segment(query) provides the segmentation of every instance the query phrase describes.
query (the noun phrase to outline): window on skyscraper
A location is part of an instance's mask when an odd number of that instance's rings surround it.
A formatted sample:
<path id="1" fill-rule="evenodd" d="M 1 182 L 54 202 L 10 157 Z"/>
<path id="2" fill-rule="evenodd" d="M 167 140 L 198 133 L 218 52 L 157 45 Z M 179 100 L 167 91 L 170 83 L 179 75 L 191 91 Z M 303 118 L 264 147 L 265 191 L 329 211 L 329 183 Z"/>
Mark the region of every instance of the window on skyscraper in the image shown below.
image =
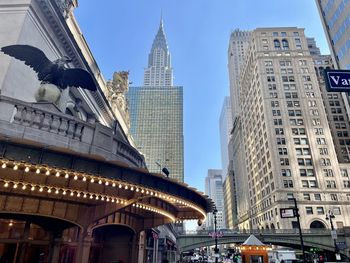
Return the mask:
<path id="1" fill-rule="evenodd" d="M 305 207 L 306 211 L 306 214 L 313 214 L 313 208 L 311 207 Z"/>
<path id="2" fill-rule="evenodd" d="M 281 45 L 279 40 L 277 39 L 275 39 L 274 42 L 274 48 L 277 49 L 281 49 Z"/>
<path id="3" fill-rule="evenodd" d="M 289 49 L 289 44 L 287 39 L 283 39 L 282 41 L 282 45 L 283 49 Z"/>

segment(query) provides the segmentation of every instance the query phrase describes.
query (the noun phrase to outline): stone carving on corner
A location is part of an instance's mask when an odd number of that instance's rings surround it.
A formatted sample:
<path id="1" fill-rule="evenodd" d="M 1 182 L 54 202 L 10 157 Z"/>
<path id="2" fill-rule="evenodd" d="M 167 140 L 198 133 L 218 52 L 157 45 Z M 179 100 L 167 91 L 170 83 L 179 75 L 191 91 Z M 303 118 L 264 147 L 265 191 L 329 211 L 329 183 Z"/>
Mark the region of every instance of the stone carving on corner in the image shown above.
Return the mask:
<path id="1" fill-rule="evenodd" d="M 55 0 L 57 5 L 59 8 L 64 17 L 67 18 L 73 9 L 77 7 L 78 5 L 78 0 Z"/>
<path id="2" fill-rule="evenodd" d="M 125 95 L 128 90 L 129 85 L 129 81 L 128 77 L 129 73 L 128 71 L 121 71 L 117 72 L 114 72 L 113 76 L 113 80 L 111 80 L 107 81 L 107 98 L 110 103 L 113 110 L 115 111 L 119 111 L 122 115 L 128 127 L 130 127 L 130 123 L 128 106 L 128 102 Z"/>

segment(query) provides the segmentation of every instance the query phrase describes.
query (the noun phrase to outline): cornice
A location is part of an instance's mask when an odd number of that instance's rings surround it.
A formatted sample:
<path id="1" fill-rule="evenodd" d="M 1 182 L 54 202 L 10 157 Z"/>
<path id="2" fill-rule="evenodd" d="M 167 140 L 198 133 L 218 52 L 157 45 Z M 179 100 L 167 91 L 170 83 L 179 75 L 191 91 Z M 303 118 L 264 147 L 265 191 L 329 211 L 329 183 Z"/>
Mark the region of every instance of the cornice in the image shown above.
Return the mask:
<path id="1" fill-rule="evenodd" d="M 66 22 L 67 16 L 71 11 L 73 7 L 77 5 L 76 1 L 68 0 L 68 2 L 71 2 L 71 5 L 67 7 L 70 10 L 64 9 L 64 6 L 58 6 L 56 2 L 60 0 L 35 0 L 39 5 L 41 10 L 45 16 L 51 28 L 55 33 L 55 37 L 59 40 L 61 48 L 63 48 L 64 51 L 62 55 L 68 55 L 72 60 L 72 64 L 76 67 L 84 68 L 88 70 L 95 78 L 98 84 L 96 77 L 91 70 L 89 63 L 86 60 L 80 48 L 68 26 Z M 117 120 L 104 95 L 102 91 L 92 92 L 87 96 L 86 96 L 86 92 L 79 90 L 79 92 L 83 97 L 91 97 L 95 100 L 96 104 L 99 108 L 102 113 L 101 117 L 105 120 L 105 124 L 109 126 L 113 126 L 114 120 Z M 82 94 L 85 93 L 85 96 Z"/>

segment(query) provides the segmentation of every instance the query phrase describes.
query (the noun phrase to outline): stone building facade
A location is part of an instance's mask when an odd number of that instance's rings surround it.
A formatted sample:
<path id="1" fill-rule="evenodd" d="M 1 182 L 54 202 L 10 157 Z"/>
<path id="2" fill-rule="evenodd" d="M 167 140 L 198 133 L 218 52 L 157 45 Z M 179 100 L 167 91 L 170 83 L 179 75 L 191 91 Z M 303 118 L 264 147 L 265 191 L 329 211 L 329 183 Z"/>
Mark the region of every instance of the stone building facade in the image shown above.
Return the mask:
<path id="1" fill-rule="evenodd" d="M 333 140 L 314 64 L 314 59 L 311 55 L 307 45 L 307 40 L 302 29 L 296 28 L 261 28 L 252 31 L 251 38 L 242 69 L 239 82 L 241 130 L 246 173 L 234 174 L 248 183 L 248 200 L 242 196 L 237 191 L 238 215 L 248 214 L 246 218 L 238 218 L 240 228 L 288 229 L 297 227 L 294 219 L 281 219 L 279 213 L 280 208 L 292 206 L 292 198 L 298 199 L 302 228 L 321 228 L 330 227 L 324 215 L 331 210 L 336 216 L 337 226 L 349 226 L 349 209 L 346 204 L 347 196 L 347 190 L 341 170 Z M 233 167 L 243 165 L 237 162 Z"/>

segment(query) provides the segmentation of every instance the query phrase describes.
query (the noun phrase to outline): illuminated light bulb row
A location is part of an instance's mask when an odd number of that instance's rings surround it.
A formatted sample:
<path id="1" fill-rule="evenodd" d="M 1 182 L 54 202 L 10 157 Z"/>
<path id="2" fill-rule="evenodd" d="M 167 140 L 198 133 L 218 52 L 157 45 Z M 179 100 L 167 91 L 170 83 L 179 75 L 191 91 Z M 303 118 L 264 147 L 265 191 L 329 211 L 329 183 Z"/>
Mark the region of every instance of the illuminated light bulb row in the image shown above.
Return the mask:
<path id="1" fill-rule="evenodd" d="M 164 199 L 164 200 L 169 201 L 175 202 L 182 205 L 190 207 L 200 212 L 203 216 L 207 217 L 205 211 L 196 206 L 189 203 L 173 197 L 160 193 L 154 192 L 151 190 L 144 188 L 126 184 L 127 183 L 122 183 L 116 180 L 111 180 L 98 177 L 97 176 L 87 175 L 83 173 L 67 171 L 68 170 L 61 170 L 54 168 L 51 169 L 47 167 L 40 167 L 36 168 L 32 165 L 20 163 L 25 166 L 24 171 L 28 172 L 35 169 L 35 173 L 40 174 L 43 172 L 45 175 L 49 175 L 53 174 L 57 177 L 63 177 L 67 179 L 74 175 L 73 179 L 76 180 L 80 179 L 84 182 L 88 181 L 88 177 L 91 184 L 95 182 L 101 185 L 109 186 L 114 187 L 118 186 L 119 189 L 124 188 L 122 189 L 139 192 L 143 194 L 149 195 Z M 10 161 L 3 161 L 1 168 L 7 168 Z M 12 169 L 16 170 L 19 169 L 19 164 L 14 162 Z"/>
<path id="2" fill-rule="evenodd" d="M 105 195 L 101 195 L 96 193 L 91 193 L 83 192 L 75 190 L 45 186 L 29 184 L 30 190 L 33 191 L 38 190 L 39 192 L 43 192 L 45 187 L 47 189 L 46 192 L 50 194 L 50 193 L 66 195 L 69 191 L 69 195 L 73 197 L 75 196 L 77 197 L 93 199 L 108 202 L 113 202 L 123 204 L 127 204 L 129 201 Z M 161 210 L 148 206 L 141 204 L 135 204 L 135 202 L 132 206 L 160 214 L 169 218 L 173 221 L 175 221 L 175 217 L 171 215 L 171 214 Z M 4 181 L 4 187 L 9 187 L 9 184 L 12 183 L 14 189 L 18 188 L 18 184 L 22 184 L 22 190 L 26 190 L 28 184 L 20 182 Z"/>
<path id="3" fill-rule="evenodd" d="M 34 173 L 39 174 L 43 173 L 46 175 L 54 175 L 57 177 L 59 177 L 64 174 L 64 178 L 68 179 L 71 176 L 68 174 L 74 175 L 73 179 L 78 180 L 81 176 L 81 180 L 85 182 L 87 181 L 87 177 L 89 177 L 89 182 L 92 183 L 96 182 L 97 183 L 101 185 L 103 184 L 107 186 L 111 185 L 112 187 L 116 187 L 118 183 L 118 188 L 122 188 L 126 190 L 135 191 L 139 192 L 153 195 L 154 193 L 151 191 L 140 188 L 131 185 L 125 184 L 120 183 L 122 182 L 117 182 L 116 180 L 112 180 L 104 179 L 90 175 L 82 174 L 84 173 L 71 172 L 63 170 L 59 170 L 55 168 L 51 169 L 46 167 L 38 167 L 34 170 L 32 166 L 33 165 L 28 165 L 24 164 L 25 169 L 23 170 L 28 173 L 31 169 L 31 168 L 36 172 Z M 16 170 L 19 168 L 18 164 L 14 163 L 13 169 Z M 3 162 L 2 166 L 0 167 L 4 168 L 7 168 L 7 162 Z"/>
<path id="4" fill-rule="evenodd" d="M 142 209 L 156 213 L 160 214 L 169 218 L 174 222 L 176 221 L 175 217 L 169 213 L 163 210 L 146 205 L 137 203 L 133 203 L 135 204 L 131 204 L 133 205 L 131 206 Z"/>
<path id="5" fill-rule="evenodd" d="M 11 183 L 13 188 L 17 189 L 19 184 L 23 185 L 22 186 L 22 190 L 26 190 L 28 188 L 32 191 L 36 190 L 40 192 L 44 192 L 45 188 L 47 193 L 52 194 L 56 194 L 68 195 L 72 197 L 77 196 L 75 197 L 87 198 L 91 199 L 98 200 L 120 204 L 128 204 L 128 200 L 111 196 L 103 195 L 96 193 L 84 192 L 82 191 L 69 189 L 59 188 L 51 186 L 44 186 L 32 184 L 28 184 L 21 182 L 8 181 L 4 181 L 4 185 L 2 185 L 6 188 L 10 186 Z"/>
<path id="6" fill-rule="evenodd" d="M 64 178 L 68 179 L 70 177 L 69 174 L 74 174 L 73 180 L 78 180 L 80 175 L 82 179 L 82 181 L 86 182 L 88 177 L 84 174 L 79 173 L 75 172 L 61 171 L 56 169 L 52 169 L 45 167 L 39 167 L 35 169 L 35 173 L 37 174 L 41 174 L 42 172 L 46 175 L 50 175 L 53 174 L 57 177 L 59 177 L 63 174 L 64 174 Z M 103 184 L 107 186 L 111 185 L 112 187 L 116 187 L 117 184 L 115 180 L 109 180 L 103 179 L 89 175 L 90 179 L 90 183 L 92 183 L 96 182 L 101 185 Z M 131 185 L 125 184 L 123 185 L 120 181 L 118 184 L 118 188 L 123 188 L 126 190 L 134 191 L 144 193 L 154 195 L 154 194 L 153 191 L 146 190 L 142 188 L 140 189 Z M 23 170 L 28 173 L 31 169 L 30 170 L 31 165 L 25 165 L 25 169 Z M 7 162 L 3 162 L 2 166 L 3 168 L 7 168 Z M 17 164 L 16 163 L 13 167 L 14 170 L 17 170 L 19 168 Z M 156 192 L 155 196 L 157 196 Z"/>

